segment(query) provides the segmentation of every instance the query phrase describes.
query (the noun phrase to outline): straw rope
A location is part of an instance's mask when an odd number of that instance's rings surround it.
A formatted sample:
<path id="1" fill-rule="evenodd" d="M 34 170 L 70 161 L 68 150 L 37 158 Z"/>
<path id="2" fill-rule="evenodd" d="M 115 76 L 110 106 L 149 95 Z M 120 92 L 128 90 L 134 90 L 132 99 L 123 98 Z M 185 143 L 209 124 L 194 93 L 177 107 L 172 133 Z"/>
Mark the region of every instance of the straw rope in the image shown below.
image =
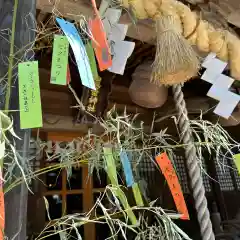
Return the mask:
<path id="1" fill-rule="evenodd" d="M 178 1 L 172 0 L 120 0 L 122 6 L 126 8 L 130 8 L 134 13 L 138 19 L 145 19 L 150 18 L 154 20 L 161 18 L 161 16 L 168 15 L 175 16 L 176 19 L 178 19 L 182 34 L 192 45 L 196 45 L 199 50 L 205 52 L 212 52 L 216 53 L 218 58 L 224 61 L 229 62 L 230 71 L 233 78 L 240 80 L 240 40 L 234 35 L 228 31 L 221 29 L 216 29 L 210 24 L 206 21 L 200 19 L 196 13 L 191 11 L 191 9 L 182 3 Z"/>
<path id="2" fill-rule="evenodd" d="M 182 142 L 186 145 L 185 150 L 185 154 L 187 162 L 187 166 L 190 179 L 191 186 L 193 191 L 193 195 L 195 202 L 195 207 L 197 211 L 197 215 L 200 227 L 202 238 L 204 240 L 214 240 L 215 238 L 212 227 L 212 223 L 211 223 L 209 211 L 207 205 L 207 201 L 205 195 L 205 191 L 202 178 L 200 173 L 200 169 L 197 160 L 196 149 L 193 142 L 191 129 L 189 123 L 188 114 L 184 97 L 180 84 L 178 84 L 173 86 L 173 91 L 174 99 L 179 116 L 179 125 L 182 136 Z"/>

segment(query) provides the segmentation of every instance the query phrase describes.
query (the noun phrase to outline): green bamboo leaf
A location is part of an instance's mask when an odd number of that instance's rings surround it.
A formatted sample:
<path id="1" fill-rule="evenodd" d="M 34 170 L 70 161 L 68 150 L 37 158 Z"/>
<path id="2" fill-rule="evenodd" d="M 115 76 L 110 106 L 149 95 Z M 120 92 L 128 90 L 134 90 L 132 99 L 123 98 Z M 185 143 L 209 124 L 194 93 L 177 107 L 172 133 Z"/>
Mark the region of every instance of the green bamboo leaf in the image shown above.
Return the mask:
<path id="1" fill-rule="evenodd" d="M 9 117 L 1 111 L 0 112 L 0 119 L 1 123 L 0 125 L 1 129 L 3 132 L 8 131 L 15 137 L 19 139 L 20 140 L 21 140 L 15 133 L 13 129 L 13 121 L 9 118 L 11 117 Z"/>
<path id="2" fill-rule="evenodd" d="M 110 147 L 104 147 L 103 149 L 104 155 L 106 162 L 106 171 L 111 183 L 114 187 L 113 186 L 112 190 L 117 197 L 118 197 L 126 212 L 133 225 L 137 225 L 137 221 L 136 217 L 130 207 L 128 203 L 127 198 L 123 191 L 120 188 L 118 184 L 116 166 L 115 161 L 113 155 L 112 148 Z"/>
<path id="3" fill-rule="evenodd" d="M 85 47 L 89 61 L 91 69 L 93 75 L 93 79 L 95 80 L 99 77 L 97 67 L 94 51 L 92 46 L 91 41 L 87 41 L 89 42 L 85 45 Z"/>
<path id="4" fill-rule="evenodd" d="M 49 211 L 49 203 L 46 197 L 44 195 L 43 197 L 46 209 L 48 220 L 51 221 L 51 219 Z"/>
<path id="5" fill-rule="evenodd" d="M 3 142 L 0 142 L 0 159 L 3 159 L 5 155 L 5 141 L 1 141 Z"/>
<path id="6" fill-rule="evenodd" d="M 240 154 L 237 154 L 232 157 L 234 157 L 234 161 L 240 175 Z"/>
<path id="7" fill-rule="evenodd" d="M 106 171 L 109 178 L 111 182 L 111 184 L 116 186 L 118 185 L 117 174 L 115 162 L 112 151 L 112 148 L 108 147 L 104 147 L 103 149 L 104 153 L 104 155 L 106 162 Z"/>
<path id="8" fill-rule="evenodd" d="M 127 198 L 125 194 L 120 188 L 121 187 L 115 187 L 117 188 L 111 190 L 114 192 L 114 193 L 119 199 L 124 208 L 124 209 L 126 212 L 133 225 L 137 225 L 138 222 L 137 221 L 136 217 L 131 208 L 129 204 L 128 205 L 128 201 Z"/>

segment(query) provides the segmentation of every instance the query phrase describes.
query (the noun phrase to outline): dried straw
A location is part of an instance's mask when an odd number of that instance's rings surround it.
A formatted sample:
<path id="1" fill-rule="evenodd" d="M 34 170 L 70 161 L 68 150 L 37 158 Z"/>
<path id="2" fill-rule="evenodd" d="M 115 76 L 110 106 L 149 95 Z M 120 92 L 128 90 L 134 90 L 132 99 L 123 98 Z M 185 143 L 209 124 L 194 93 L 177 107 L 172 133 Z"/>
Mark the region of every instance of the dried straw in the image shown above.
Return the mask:
<path id="1" fill-rule="evenodd" d="M 181 23 L 177 14 L 167 14 L 162 15 L 156 19 L 157 43 L 155 60 L 153 64 L 153 69 L 151 78 L 151 82 L 157 84 L 172 85 L 185 82 L 197 75 L 200 63 L 198 57 L 189 43 L 182 35 L 181 30 Z"/>

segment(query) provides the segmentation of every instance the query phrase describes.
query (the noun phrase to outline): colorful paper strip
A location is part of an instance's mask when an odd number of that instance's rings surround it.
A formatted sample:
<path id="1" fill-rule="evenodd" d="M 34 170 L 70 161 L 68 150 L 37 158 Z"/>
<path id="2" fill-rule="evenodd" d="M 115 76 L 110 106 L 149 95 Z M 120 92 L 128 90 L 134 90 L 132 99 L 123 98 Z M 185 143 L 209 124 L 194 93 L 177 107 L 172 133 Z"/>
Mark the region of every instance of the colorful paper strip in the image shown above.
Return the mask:
<path id="1" fill-rule="evenodd" d="M 131 55 L 135 47 L 135 43 L 134 42 L 124 41 L 118 41 L 113 43 L 113 51 L 114 55 L 112 61 L 112 65 L 108 70 L 111 72 L 122 75 L 124 74 L 126 64 L 128 59 Z"/>
<path id="2" fill-rule="evenodd" d="M 66 36 L 67 37 L 70 44 L 74 53 L 79 72 L 81 79 L 83 85 L 91 89 L 95 90 L 95 85 L 89 61 L 84 45 L 78 32 L 74 25 L 74 24 L 59 18 L 55 18 Z"/>
<path id="3" fill-rule="evenodd" d="M 163 174 L 166 179 L 171 192 L 178 211 L 182 215 L 181 219 L 185 220 L 189 220 L 189 216 L 186 204 L 184 198 L 179 181 L 175 171 L 171 162 L 166 153 L 159 154 L 161 155 L 156 156 L 156 160 Z"/>
<path id="4" fill-rule="evenodd" d="M 121 163 L 122 163 L 125 176 L 127 185 L 128 187 L 132 187 L 133 183 L 134 185 L 134 181 L 131 165 L 127 155 L 126 151 L 122 150 L 124 151 L 121 151 L 120 156 Z"/>
<path id="5" fill-rule="evenodd" d="M 90 42 L 89 40 L 85 46 L 86 50 L 89 60 L 92 73 L 94 81 L 95 80 L 96 82 L 96 80 L 99 76 L 98 74 L 97 65 L 94 52 L 91 41 Z"/>
<path id="6" fill-rule="evenodd" d="M 117 173 L 116 168 L 115 162 L 112 151 L 112 148 L 108 147 L 104 147 L 103 149 L 106 162 L 106 168 L 108 176 L 113 186 L 114 185 L 118 185 Z"/>
<path id="7" fill-rule="evenodd" d="M 135 200 L 138 206 L 144 206 L 142 196 L 139 188 L 138 183 L 135 183 L 132 171 L 131 164 L 130 162 L 127 154 L 126 151 L 122 150 L 120 154 L 120 158 L 122 163 L 125 176 L 127 185 L 128 187 L 132 187 L 133 192 Z"/>
<path id="8" fill-rule="evenodd" d="M 67 83 L 68 85 L 71 81 L 71 77 L 69 65 L 67 67 Z"/>
<path id="9" fill-rule="evenodd" d="M 68 64 L 69 42 L 66 36 L 56 35 L 54 36 L 53 53 L 52 59 L 51 74 L 51 84 L 64 85 L 68 84 L 67 83 L 66 76 L 67 78 Z"/>
<path id="10" fill-rule="evenodd" d="M 140 191 L 138 183 L 134 183 L 132 186 L 132 191 L 133 189 L 134 196 L 137 206 L 141 207 L 144 206 L 144 205 L 141 192 Z"/>
<path id="11" fill-rule="evenodd" d="M 102 0 L 99 8 L 99 13 L 101 17 L 104 16 L 105 13 L 110 5 L 110 4 L 109 0 Z"/>
<path id="12" fill-rule="evenodd" d="M 239 173 L 240 175 L 240 153 L 233 156 L 234 157 L 234 161 L 236 166 Z"/>
<path id="13" fill-rule="evenodd" d="M 102 23 L 100 14 L 97 8 L 95 0 L 91 0 L 94 10 L 96 17 L 96 18 L 90 21 L 89 24 L 92 34 L 92 39 L 93 47 L 95 52 L 99 67 L 100 71 L 103 71 L 109 68 L 112 64 L 110 49 L 108 45 L 106 34 L 104 30 L 103 23 Z"/>
<path id="14" fill-rule="evenodd" d="M 20 115 L 20 125 L 21 129 L 38 128 L 42 127 L 42 111 L 40 93 L 39 81 L 38 64 L 37 60 L 36 61 L 28 62 L 20 63 L 18 66 L 19 88 L 19 93 Z"/>
<path id="15" fill-rule="evenodd" d="M 127 198 L 125 194 L 120 188 L 121 187 L 117 187 L 115 191 L 115 196 L 116 194 L 119 199 L 121 203 L 126 211 L 127 214 L 133 225 L 136 225 L 137 224 L 137 220 L 135 215 L 132 210 L 128 202 Z"/>
<path id="16" fill-rule="evenodd" d="M 118 184 L 117 173 L 115 162 L 112 151 L 112 148 L 110 147 L 104 147 L 103 149 L 104 155 L 106 162 L 106 171 L 110 180 L 112 185 L 113 185 L 113 191 L 115 188 L 115 193 L 119 199 L 127 213 L 129 218 L 131 221 L 133 225 L 135 225 L 137 224 L 137 220 L 135 215 L 131 209 L 131 208 L 128 203 L 127 199 L 124 193 L 120 188 Z"/>
<path id="17" fill-rule="evenodd" d="M 92 34 L 92 42 L 95 53 L 98 63 L 100 71 L 103 71 L 111 67 L 112 63 L 111 55 L 110 50 L 106 37 L 106 33 L 105 33 L 101 19 L 97 18 L 95 18 L 89 22 L 89 24 Z"/>

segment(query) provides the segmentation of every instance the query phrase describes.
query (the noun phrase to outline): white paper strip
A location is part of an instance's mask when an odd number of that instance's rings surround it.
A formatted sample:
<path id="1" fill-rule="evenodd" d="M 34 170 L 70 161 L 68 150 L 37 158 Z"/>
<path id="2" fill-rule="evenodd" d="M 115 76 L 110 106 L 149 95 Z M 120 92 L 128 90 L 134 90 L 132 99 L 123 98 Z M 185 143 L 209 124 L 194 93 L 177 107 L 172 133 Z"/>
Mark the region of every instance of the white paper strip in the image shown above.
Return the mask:
<path id="1" fill-rule="evenodd" d="M 234 81 L 234 79 L 223 74 L 222 73 L 225 68 L 226 68 L 227 64 L 227 63 L 215 58 L 217 54 L 213 53 L 210 53 L 206 58 L 203 63 L 202 66 L 206 68 L 206 70 L 202 76 L 201 79 L 208 82 L 213 84 L 209 91 L 208 90 L 207 96 L 211 97 L 219 101 L 219 103 L 214 111 L 214 113 L 215 113 L 227 119 L 229 118 L 240 100 L 240 96 L 230 91 L 229 90 Z"/>
<path id="2" fill-rule="evenodd" d="M 102 0 L 99 8 L 99 12 L 100 16 L 103 16 L 110 5 L 110 1 L 108 0 Z"/>
<path id="3" fill-rule="evenodd" d="M 231 92 L 226 92 L 228 93 L 225 93 L 225 101 L 221 100 L 217 106 L 214 111 L 214 113 L 227 119 L 229 118 L 240 100 L 240 96 Z"/>
<path id="4" fill-rule="evenodd" d="M 111 31 L 108 36 L 108 40 L 111 41 L 115 41 L 115 42 L 119 41 L 123 41 L 125 38 L 127 33 L 128 27 L 128 25 L 124 24 L 116 24 L 112 26 Z"/>
<path id="5" fill-rule="evenodd" d="M 124 74 L 124 72 L 127 60 L 131 55 L 134 49 L 135 45 L 135 43 L 134 42 L 122 41 L 117 41 L 119 42 L 115 42 L 113 46 L 113 54 L 112 65 L 108 70 L 111 72 L 122 75 Z"/>
<path id="6" fill-rule="evenodd" d="M 107 35 L 107 38 L 111 47 L 112 59 L 112 65 L 108 70 L 111 72 L 122 75 L 124 74 L 125 67 L 127 62 L 127 60 L 131 55 L 134 49 L 136 43 L 132 42 L 124 41 L 125 38 L 127 33 L 128 27 L 128 25 L 124 24 L 118 24 L 118 22 L 120 18 L 122 10 L 113 8 L 108 8 L 105 12 L 103 16 L 103 20 L 104 29 Z M 102 4 L 104 4 L 103 1 Z"/>
<path id="7" fill-rule="evenodd" d="M 111 24 L 115 24 L 118 23 L 119 20 L 121 16 L 122 11 L 121 9 L 109 8 L 108 8 L 103 16 L 103 20 L 104 18 L 108 19 L 108 20 Z"/>

